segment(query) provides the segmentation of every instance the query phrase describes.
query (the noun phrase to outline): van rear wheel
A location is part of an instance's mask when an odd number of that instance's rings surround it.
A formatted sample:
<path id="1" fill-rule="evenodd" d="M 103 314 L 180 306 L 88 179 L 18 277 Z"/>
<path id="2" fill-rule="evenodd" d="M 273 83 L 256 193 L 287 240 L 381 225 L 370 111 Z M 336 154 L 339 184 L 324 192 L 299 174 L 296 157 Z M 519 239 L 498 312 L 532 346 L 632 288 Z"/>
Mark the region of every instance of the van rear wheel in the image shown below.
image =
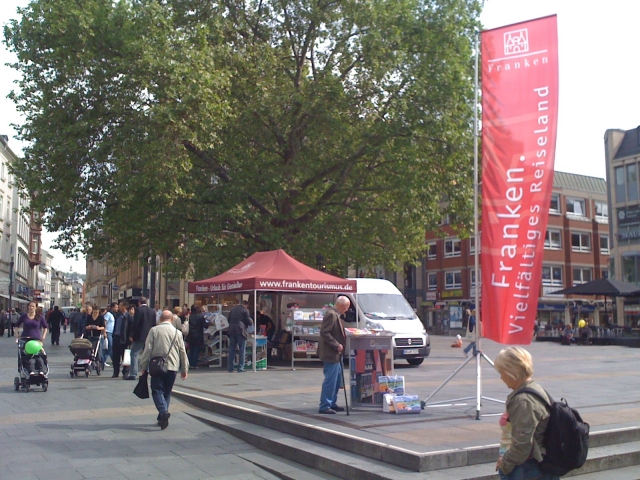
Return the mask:
<path id="1" fill-rule="evenodd" d="M 424 360 L 424 358 L 414 358 L 412 359 L 407 359 L 407 361 L 410 365 L 414 366 L 418 366 L 422 364 Z"/>

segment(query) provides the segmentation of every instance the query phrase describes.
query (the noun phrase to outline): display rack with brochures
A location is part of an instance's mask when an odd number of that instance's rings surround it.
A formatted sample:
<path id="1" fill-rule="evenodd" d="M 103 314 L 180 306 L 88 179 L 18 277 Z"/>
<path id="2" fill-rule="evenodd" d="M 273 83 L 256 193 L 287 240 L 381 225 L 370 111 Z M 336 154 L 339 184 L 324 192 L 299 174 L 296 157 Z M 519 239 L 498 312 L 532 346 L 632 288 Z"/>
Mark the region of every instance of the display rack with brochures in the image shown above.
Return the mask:
<path id="1" fill-rule="evenodd" d="M 292 338 L 292 356 L 291 354 L 292 369 L 295 369 L 295 360 L 314 361 L 319 360 L 317 351 L 320 338 L 320 332 L 324 311 L 320 309 L 316 309 L 294 308 L 289 310 L 287 320 L 287 329 L 291 332 Z"/>

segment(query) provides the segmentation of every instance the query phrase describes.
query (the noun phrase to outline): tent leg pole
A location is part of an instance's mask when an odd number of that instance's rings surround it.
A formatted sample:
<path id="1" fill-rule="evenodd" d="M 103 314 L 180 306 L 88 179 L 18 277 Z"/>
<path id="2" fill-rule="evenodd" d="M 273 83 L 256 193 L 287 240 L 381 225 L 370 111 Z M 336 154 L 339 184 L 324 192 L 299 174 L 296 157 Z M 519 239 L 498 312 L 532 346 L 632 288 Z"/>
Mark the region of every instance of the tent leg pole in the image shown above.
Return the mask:
<path id="1" fill-rule="evenodd" d="M 256 361 L 257 355 L 256 356 L 257 344 L 257 290 L 254 290 L 254 331 L 253 335 L 252 358 L 252 367 L 253 373 L 257 371 L 256 365 Z"/>

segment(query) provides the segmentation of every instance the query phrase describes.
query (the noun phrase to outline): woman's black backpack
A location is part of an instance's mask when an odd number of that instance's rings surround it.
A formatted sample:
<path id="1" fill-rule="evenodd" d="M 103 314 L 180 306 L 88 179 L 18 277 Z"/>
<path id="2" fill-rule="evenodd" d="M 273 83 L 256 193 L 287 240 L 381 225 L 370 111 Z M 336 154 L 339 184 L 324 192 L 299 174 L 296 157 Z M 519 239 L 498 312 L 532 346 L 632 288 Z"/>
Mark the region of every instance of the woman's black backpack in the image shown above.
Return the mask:
<path id="1" fill-rule="evenodd" d="M 585 462 L 588 454 L 589 434 L 589 424 L 583 422 L 581 416 L 576 410 L 569 407 L 565 399 L 556 403 L 548 393 L 550 404 L 535 390 L 528 388 L 524 388 L 517 393 L 529 393 L 542 401 L 549 410 L 550 415 L 548 424 L 544 436 L 544 445 L 546 452 L 540 465 L 541 469 L 546 473 L 558 476 L 564 476 L 570 471 L 581 467 Z"/>

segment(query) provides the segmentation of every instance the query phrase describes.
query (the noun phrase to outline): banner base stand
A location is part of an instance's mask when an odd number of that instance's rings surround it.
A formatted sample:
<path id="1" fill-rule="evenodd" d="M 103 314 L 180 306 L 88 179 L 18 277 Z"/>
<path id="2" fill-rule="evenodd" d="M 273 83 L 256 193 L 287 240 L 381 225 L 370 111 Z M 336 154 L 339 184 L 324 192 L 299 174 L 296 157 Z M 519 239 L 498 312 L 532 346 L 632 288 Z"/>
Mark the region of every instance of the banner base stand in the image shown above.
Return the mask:
<path id="1" fill-rule="evenodd" d="M 464 360 L 462 364 L 441 384 L 423 401 L 421 401 L 421 407 L 423 410 L 428 406 L 433 406 L 473 399 L 476 399 L 476 413 L 475 420 L 481 420 L 481 404 L 482 400 L 503 404 L 505 401 L 483 396 L 481 394 L 481 360 L 483 359 L 493 367 L 494 365 L 493 361 L 488 357 L 479 349 L 474 348 L 473 355 Z M 476 360 L 477 396 L 444 400 L 430 403 L 430 399 L 436 395 L 441 390 L 468 364 L 474 359 Z"/>

